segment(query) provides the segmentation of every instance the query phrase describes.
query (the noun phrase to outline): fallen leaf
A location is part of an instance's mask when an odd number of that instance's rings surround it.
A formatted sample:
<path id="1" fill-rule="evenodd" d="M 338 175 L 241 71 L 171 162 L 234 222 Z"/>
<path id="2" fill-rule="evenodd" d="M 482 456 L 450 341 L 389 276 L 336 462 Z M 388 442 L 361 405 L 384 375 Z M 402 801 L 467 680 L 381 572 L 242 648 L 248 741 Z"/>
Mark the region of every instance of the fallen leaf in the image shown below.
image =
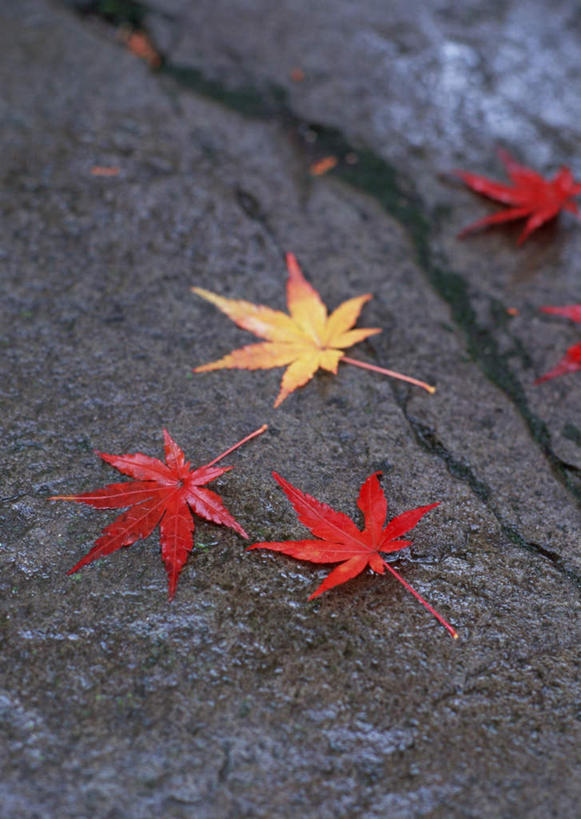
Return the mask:
<path id="1" fill-rule="evenodd" d="M 312 163 L 309 169 L 310 174 L 314 176 L 320 176 L 325 174 L 334 168 L 338 163 L 337 157 L 333 156 L 327 156 Z"/>
<path id="2" fill-rule="evenodd" d="M 581 342 L 568 349 L 563 357 L 553 369 L 536 379 L 534 383 L 538 384 L 558 376 L 574 372 L 581 369 Z M 544 312 L 563 316 L 577 322 L 581 322 L 581 304 L 576 305 L 562 306 L 547 306 L 539 308 Z"/>
<path id="3" fill-rule="evenodd" d="M 273 476 L 281 487 L 294 508 L 300 521 L 319 539 L 309 540 L 274 542 L 257 542 L 247 549 L 266 549 L 315 563 L 340 563 L 310 596 L 309 601 L 324 592 L 357 576 L 368 566 L 376 573 L 384 574 L 386 569 L 393 575 L 429 610 L 454 638 L 458 637 L 457 633 L 384 559 L 380 553 L 392 553 L 410 545 L 411 541 L 398 539 L 412 529 L 428 511 L 440 504 L 435 503 L 404 512 L 385 524 L 387 512 L 387 501 L 378 479 L 379 471 L 368 477 L 361 487 L 357 503 L 364 517 L 364 528 L 361 532 L 350 518 L 298 489 L 273 471 Z"/>
<path id="4" fill-rule="evenodd" d="M 215 463 L 246 442 L 265 431 L 268 425 L 263 425 L 207 464 L 192 470 L 183 453 L 165 429 L 164 434 L 166 463 L 141 453 L 118 455 L 97 453 L 101 458 L 121 472 L 136 480 L 108 485 L 100 489 L 73 496 L 53 496 L 48 500 L 64 500 L 84 503 L 97 508 L 129 508 L 105 528 L 93 547 L 67 574 L 72 574 L 82 567 L 101 557 L 149 536 L 159 523 L 161 551 L 168 578 L 169 599 L 173 598 L 180 572 L 193 546 L 194 521 L 191 512 L 207 520 L 230 527 L 248 540 L 248 535 L 223 505 L 219 495 L 202 487 L 234 467 L 215 467 Z"/>
<path id="5" fill-rule="evenodd" d="M 290 73 L 290 77 L 292 81 L 298 83 L 302 82 L 305 78 L 305 74 L 303 70 L 298 67 L 294 67 Z"/>
<path id="6" fill-rule="evenodd" d="M 305 279 L 294 255 L 287 252 L 286 259 L 289 276 L 287 284 L 287 301 L 290 315 L 265 306 L 223 297 L 202 288 L 193 287 L 192 291 L 215 305 L 240 327 L 268 341 L 239 348 L 219 360 L 194 368 L 196 374 L 224 368 L 261 369 L 290 365 L 283 375 L 280 391 L 274 406 L 278 407 L 290 393 L 310 380 L 319 367 L 336 374 L 340 360 L 417 385 L 433 393 L 435 388 L 421 381 L 380 367 L 346 357 L 343 350 L 380 331 L 380 329 L 352 329 L 363 306 L 372 296 L 368 294 L 347 300 L 328 316 L 326 308 L 317 292 Z"/>
<path id="7" fill-rule="evenodd" d="M 559 315 L 581 323 L 581 304 L 576 305 L 560 306 L 545 306 L 540 308 L 542 312 Z"/>
<path id="8" fill-rule="evenodd" d="M 150 67 L 155 69 L 160 67 L 162 60 L 161 56 L 154 46 L 148 35 L 143 31 L 123 28 L 120 33 L 122 39 L 125 43 L 129 51 L 137 57 L 145 61 Z"/>
<path id="9" fill-rule="evenodd" d="M 515 317 L 519 315 L 519 311 L 518 308 L 512 307 L 508 307 L 510 308 L 506 308 L 506 313 L 511 316 Z"/>
<path id="10" fill-rule="evenodd" d="M 508 206 L 508 209 L 476 221 L 464 229 L 458 236 L 462 237 L 480 228 L 518 219 L 527 219 L 525 227 L 518 240 L 520 246 L 530 234 L 546 222 L 556 217 L 562 209 L 578 215 L 577 203 L 571 198 L 581 193 L 581 184 L 576 183 L 569 168 L 563 166 L 552 180 L 547 180 L 535 171 L 519 164 L 504 150 L 498 152 L 512 183 L 506 184 L 494 181 L 482 176 L 460 170 L 454 171 L 472 190 Z"/>
<path id="11" fill-rule="evenodd" d="M 120 168 L 117 166 L 93 166 L 91 169 L 91 174 L 95 176 L 105 177 L 109 177 L 116 176 L 120 173 Z"/>

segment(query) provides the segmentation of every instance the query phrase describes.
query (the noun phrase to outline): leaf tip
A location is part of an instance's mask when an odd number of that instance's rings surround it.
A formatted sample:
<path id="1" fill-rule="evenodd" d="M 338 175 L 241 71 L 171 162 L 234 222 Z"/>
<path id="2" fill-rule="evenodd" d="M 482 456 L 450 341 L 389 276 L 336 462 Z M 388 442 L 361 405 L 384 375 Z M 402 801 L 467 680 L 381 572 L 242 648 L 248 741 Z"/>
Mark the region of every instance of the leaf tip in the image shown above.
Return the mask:
<path id="1" fill-rule="evenodd" d="M 274 408 L 278 408 L 282 403 L 288 396 L 290 393 L 283 387 L 281 387 L 280 391 L 274 403 Z"/>
<path id="2" fill-rule="evenodd" d="M 301 269 L 295 254 L 291 252 L 287 252 L 285 255 L 285 259 L 290 282 L 294 279 L 295 283 L 302 282 L 306 283 Z"/>
<path id="3" fill-rule="evenodd" d="M 179 569 L 176 573 L 175 569 L 168 564 L 166 564 L 166 570 L 168 578 L 168 602 L 172 602 L 175 596 L 179 574 Z"/>

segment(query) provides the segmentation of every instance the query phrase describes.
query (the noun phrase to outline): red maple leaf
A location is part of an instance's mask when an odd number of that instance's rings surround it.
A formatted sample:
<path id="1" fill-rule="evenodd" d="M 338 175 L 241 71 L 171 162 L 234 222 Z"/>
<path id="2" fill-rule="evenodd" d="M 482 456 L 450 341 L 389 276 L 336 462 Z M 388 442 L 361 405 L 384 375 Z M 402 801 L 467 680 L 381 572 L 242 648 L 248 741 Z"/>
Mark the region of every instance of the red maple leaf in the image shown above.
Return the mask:
<path id="1" fill-rule="evenodd" d="M 538 384 L 555 377 L 577 371 L 581 369 L 581 342 L 570 347 L 562 358 L 553 369 L 536 379 L 534 383 Z M 543 312 L 560 315 L 573 320 L 577 322 L 581 322 L 581 304 L 576 305 L 562 306 L 546 306 L 540 308 Z"/>
<path id="2" fill-rule="evenodd" d="M 505 184 L 471 173 L 459 170 L 454 171 L 472 190 L 508 206 L 508 209 L 476 221 L 460 232 L 460 238 L 480 228 L 520 219 L 527 219 L 525 227 L 518 240 L 520 246 L 530 234 L 544 223 L 556 217 L 561 210 L 566 210 L 578 216 L 577 203 L 571 198 L 581 193 L 581 184 L 576 183 L 569 168 L 563 166 L 552 180 L 547 180 L 535 171 L 519 164 L 505 150 L 499 150 L 499 155 L 504 164 L 511 183 Z"/>
<path id="3" fill-rule="evenodd" d="M 223 505 L 219 495 L 203 486 L 234 467 L 216 467 L 215 463 L 252 438 L 262 433 L 268 426 L 263 425 L 207 464 L 192 470 L 183 453 L 166 430 L 163 431 L 166 463 L 141 453 L 117 455 L 96 452 L 100 457 L 121 472 L 136 480 L 112 484 L 96 490 L 73 496 L 53 496 L 48 500 L 65 500 L 85 503 L 97 508 L 129 508 L 105 528 L 92 549 L 67 573 L 72 574 L 82 567 L 101 557 L 149 536 L 159 523 L 160 530 L 161 553 L 168 576 L 169 598 L 174 596 L 179 575 L 193 546 L 194 522 L 191 511 L 209 521 L 228 526 L 248 540 L 248 535 Z"/>
<path id="4" fill-rule="evenodd" d="M 439 504 L 435 503 L 404 512 L 385 524 L 387 512 L 387 501 L 378 479 L 379 472 L 370 475 L 361 487 L 357 503 L 364 517 L 365 527 L 361 532 L 350 518 L 295 487 L 273 471 L 273 476 L 281 487 L 293 506 L 300 521 L 320 540 L 309 540 L 254 543 L 249 549 L 268 549 L 315 563 L 341 563 L 325 579 L 315 592 L 309 596 L 309 600 L 334 587 L 358 575 L 368 566 L 375 572 L 383 575 L 386 569 L 400 581 L 437 619 L 454 638 L 458 637 L 457 633 L 379 554 L 394 552 L 412 544 L 410 540 L 399 540 L 400 536 L 415 527 L 424 514 Z"/>

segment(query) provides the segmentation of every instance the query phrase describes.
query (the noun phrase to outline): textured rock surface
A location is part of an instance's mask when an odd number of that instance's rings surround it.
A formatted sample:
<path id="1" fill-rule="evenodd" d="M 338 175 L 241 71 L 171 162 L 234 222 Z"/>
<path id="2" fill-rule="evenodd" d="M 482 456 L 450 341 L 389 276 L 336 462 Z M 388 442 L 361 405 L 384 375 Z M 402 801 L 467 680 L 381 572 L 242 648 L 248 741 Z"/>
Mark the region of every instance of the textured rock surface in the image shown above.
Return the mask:
<path id="1" fill-rule="evenodd" d="M 1 214 L 3 487 L 0 513 L 3 665 L 0 696 L 2 799 L 6 815 L 30 817 L 441 816 L 574 817 L 580 796 L 579 664 L 581 377 L 573 375 L 536 387 L 531 383 L 580 338 L 577 325 L 537 312 L 540 305 L 580 302 L 581 229 L 567 216 L 516 249 L 517 227 L 457 241 L 456 231 L 491 208 L 446 174 L 455 166 L 502 176 L 493 148 L 501 142 L 542 172 L 566 162 L 581 177 L 577 49 L 581 18 L 574 2 L 559 3 L 549 17 L 543 3 L 441 4 L 362 2 L 159 2 L 143 18 L 167 60 L 157 73 L 123 49 L 113 27 L 100 17 L 73 13 L 99 4 L 4 0 L 0 9 Z M 438 500 L 443 504 L 418 526 L 412 551 L 396 564 L 406 578 L 459 629 L 458 644 L 390 577 L 362 576 L 313 603 L 306 600 L 325 570 L 275 555 L 248 553 L 234 532 L 198 522 L 196 539 L 212 546 L 192 553 L 170 606 L 156 535 L 67 578 L 66 574 L 111 517 L 82 507 L 46 503 L 47 495 L 79 492 L 117 479 L 92 451 L 162 453 L 161 429 L 165 425 L 195 463 L 203 463 L 266 420 L 271 430 L 230 458 L 237 468 L 214 485 L 254 539 L 302 537 L 304 532 L 269 474 L 273 468 L 302 488 L 353 516 L 358 486 L 371 471 L 381 469 L 392 512 Z M 385 328 L 353 351 L 353 356 L 424 378 L 438 386 L 434 396 L 344 365 L 335 378 L 322 373 L 273 411 L 281 371 L 191 374 L 191 369 L 251 339 L 189 290 L 192 284 L 284 308 L 284 250 L 293 250 L 329 307 L 364 291 L 374 293 L 359 324 Z M 341 158 L 335 172 L 314 180 L 309 163 L 328 153 Z M 119 165 L 117 177 L 92 177 L 93 165 Z M 289 79 L 296 66 L 306 73 L 302 83 Z M 123 16 L 132 4 L 110 3 Z"/>

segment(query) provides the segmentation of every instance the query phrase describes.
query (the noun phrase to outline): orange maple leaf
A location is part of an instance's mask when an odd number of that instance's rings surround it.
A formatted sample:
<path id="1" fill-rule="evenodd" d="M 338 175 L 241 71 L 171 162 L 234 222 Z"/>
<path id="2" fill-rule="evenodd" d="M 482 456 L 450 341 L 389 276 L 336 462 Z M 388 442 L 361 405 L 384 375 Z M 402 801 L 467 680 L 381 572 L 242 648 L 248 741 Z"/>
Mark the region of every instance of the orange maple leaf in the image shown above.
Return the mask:
<path id="1" fill-rule="evenodd" d="M 326 156 L 311 164 L 309 170 L 311 175 L 316 176 L 322 176 L 337 166 L 339 160 L 334 156 Z"/>
<path id="2" fill-rule="evenodd" d="M 108 177 L 117 176 L 121 169 L 117 166 L 93 166 L 90 171 L 93 176 Z"/>
<path id="3" fill-rule="evenodd" d="M 223 297 L 202 288 L 193 287 L 192 291 L 215 305 L 239 326 L 267 340 L 263 343 L 249 345 L 233 351 L 219 360 L 197 367 L 193 371 L 197 373 L 225 368 L 262 369 L 289 365 L 283 376 L 280 391 L 274 405 L 278 407 L 291 392 L 307 383 L 320 367 L 336 375 L 339 360 L 394 377 L 422 387 L 433 394 L 435 388 L 414 378 L 346 357 L 343 350 L 382 330 L 376 329 L 352 329 L 363 306 L 372 296 L 368 294 L 352 298 L 344 302 L 329 315 L 318 293 L 305 279 L 294 255 L 287 252 L 286 259 L 289 276 L 287 284 L 287 302 L 290 315 L 263 305 Z"/>
<path id="4" fill-rule="evenodd" d="M 121 29 L 121 38 L 125 43 L 130 52 L 147 63 L 152 69 L 156 69 L 160 67 L 162 62 L 162 57 L 155 48 L 150 38 L 144 30 Z"/>

